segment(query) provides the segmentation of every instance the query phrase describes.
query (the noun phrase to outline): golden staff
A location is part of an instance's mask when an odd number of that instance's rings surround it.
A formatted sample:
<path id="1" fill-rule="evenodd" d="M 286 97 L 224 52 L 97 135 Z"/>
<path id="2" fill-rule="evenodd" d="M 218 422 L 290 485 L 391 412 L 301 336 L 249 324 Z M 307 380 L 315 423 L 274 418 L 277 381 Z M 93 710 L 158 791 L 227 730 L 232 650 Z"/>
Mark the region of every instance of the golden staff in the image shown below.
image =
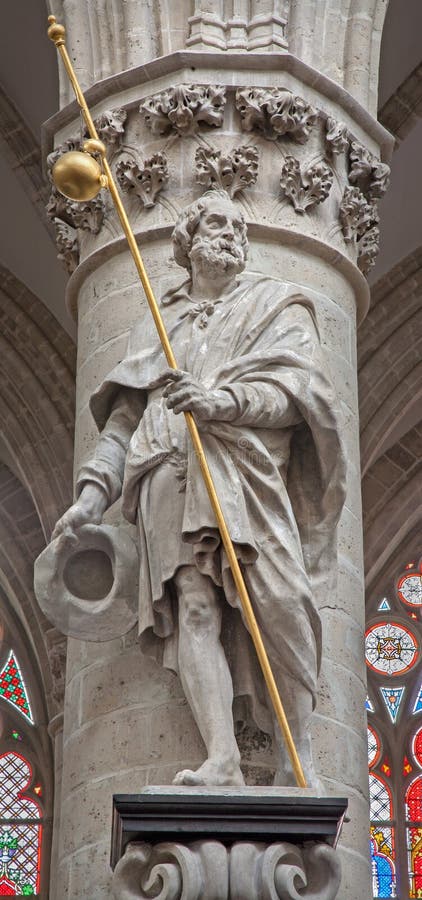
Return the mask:
<path id="1" fill-rule="evenodd" d="M 48 36 L 54 43 L 60 54 L 91 137 L 83 146 L 83 151 L 70 151 L 55 164 L 53 174 L 57 187 L 72 200 L 92 200 L 101 188 L 108 188 L 116 208 L 134 260 L 160 339 L 168 365 L 173 369 L 178 368 L 158 305 L 156 301 L 132 230 L 106 158 L 106 148 L 99 138 L 83 94 L 81 90 L 65 45 L 65 27 L 56 23 L 56 16 L 50 15 L 49 20 Z M 198 458 L 202 475 L 217 522 L 223 545 L 229 562 L 244 614 L 255 648 L 275 713 L 285 741 L 298 786 L 306 788 L 306 781 L 259 629 L 244 580 L 216 491 L 195 420 L 191 412 L 183 412 L 193 446 Z M 93 157 L 92 152 L 101 155 L 102 169 Z"/>

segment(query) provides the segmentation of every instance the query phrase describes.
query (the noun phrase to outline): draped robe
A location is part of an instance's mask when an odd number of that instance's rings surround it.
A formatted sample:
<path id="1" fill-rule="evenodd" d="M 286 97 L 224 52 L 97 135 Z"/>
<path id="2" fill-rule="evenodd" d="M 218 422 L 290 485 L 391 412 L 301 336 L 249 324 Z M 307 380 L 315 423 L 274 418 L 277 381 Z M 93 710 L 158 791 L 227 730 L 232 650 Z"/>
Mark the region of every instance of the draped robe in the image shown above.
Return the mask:
<path id="1" fill-rule="evenodd" d="M 332 588 L 336 559 L 336 527 L 344 499 L 344 459 L 338 425 L 338 406 L 320 343 L 314 305 L 305 295 L 289 293 L 288 286 L 277 280 L 248 273 L 238 278 L 234 289 L 214 302 L 194 303 L 189 296 L 189 282 L 162 298 L 162 312 L 178 365 L 211 390 L 226 390 L 233 400 L 230 421 L 198 422 L 204 449 L 282 698 L 285 678 L 303 685 L 315 697 L 321 649 L 321 628 L 317 605 Z M 83 465 L 78 478 L 78 491 L 87 480 L 101 484 L 112 504 L 122 492 L 122 510 L 128 521 L 138 523 L 140 559 L 139 628 L 141 649 L 177 672 L 177 600 L 172 579 L 179 565 L 194 565 L 213 580 L 224 604 L 222 639 L 232 674 L 238 720 L 251 716 L 260 728 L 270 733 L 272 725 L 262 678 L 241 614 L 239 601 L 195 454 L 189 444 L 184 418 L 168 409 L 157 384 L 166 364 L 150 317 L 136 325 L 130 336 L 126 355 L 91 397 L 91 410 L 101 433 L 94 457 Z M 294 718 L 294 708 L 285 711 Z"/>

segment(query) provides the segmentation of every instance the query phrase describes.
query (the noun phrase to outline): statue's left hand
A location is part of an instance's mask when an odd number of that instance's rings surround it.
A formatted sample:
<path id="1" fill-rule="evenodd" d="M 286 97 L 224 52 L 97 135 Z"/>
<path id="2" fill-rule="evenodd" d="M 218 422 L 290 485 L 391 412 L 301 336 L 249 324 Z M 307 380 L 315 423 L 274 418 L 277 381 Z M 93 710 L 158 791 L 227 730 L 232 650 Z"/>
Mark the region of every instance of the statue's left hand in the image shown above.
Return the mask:
<path id="1" fill-rule="evenodd" d="M 170 370 L 166 373 L 167 385 L 162 393 L 166 399 L 168 408 L 172 409 L 177 414 L 188 411 L 192 412 L 198 420 L 204 421 L 228 419 L 233 407 L 233 400 L 230 394 L 222 390 L 209 391 L 189 373 L 181 370 Z"/>

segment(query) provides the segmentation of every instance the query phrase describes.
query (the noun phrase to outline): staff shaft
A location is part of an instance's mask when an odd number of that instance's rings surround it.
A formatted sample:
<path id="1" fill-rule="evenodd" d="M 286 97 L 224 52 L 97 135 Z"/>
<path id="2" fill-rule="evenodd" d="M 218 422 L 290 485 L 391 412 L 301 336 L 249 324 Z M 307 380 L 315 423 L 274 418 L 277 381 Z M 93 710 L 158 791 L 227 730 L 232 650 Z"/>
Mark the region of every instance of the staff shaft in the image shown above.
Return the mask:
<path id="1" fill-rule="evenodd" d="M 245 620 L 253 642 L 280 729 L 284 738 L 298 786 L 306 788 L 306 781 L 300 760 L 293 739 L 250 599 L 214 484 L 194 417 L 191 412 L 184 412 L 186 423 L 199 464 L 210 502 L 216 518 L 220 534 L 240 600 Z M 167 362 L 170 368 L 177 369 L 177 364 L 158 305 L 155 298 L 135 237 L 127 216 L 106 157 L 102 155 L 102 160 L 104 172 L 107 178 L 107 186 L 110 192 L 126 237 L 153 317 Z M 50 16 L 49 36 L 54 42 L 61 56 L 86 123 L 91 138 L 98 140 L 98 135 L 84 96 L 81 90 L 65 45 L 65 31 L 63 27 L 55 24 L 55 16 Z"/>

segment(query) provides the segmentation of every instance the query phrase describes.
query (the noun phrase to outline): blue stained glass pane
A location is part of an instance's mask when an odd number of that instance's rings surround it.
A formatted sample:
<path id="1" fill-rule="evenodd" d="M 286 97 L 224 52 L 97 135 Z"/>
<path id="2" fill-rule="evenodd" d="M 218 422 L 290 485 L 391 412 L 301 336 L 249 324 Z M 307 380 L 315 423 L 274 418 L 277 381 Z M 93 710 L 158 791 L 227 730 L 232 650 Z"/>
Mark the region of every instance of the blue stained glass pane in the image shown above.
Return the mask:
<path id="1" fill-rule="evenodd" d="M 396 897 L 395 875 L 395 869 L 394 862 L 386 855 L 379 852 L 375 842 L 371 840 L 371 856 L 372 874 L 373 898 L 392 898 Z"/>
<path id="2" fill-rule="evenodd" d="M 421 686 L 414 706 L 413 713 L 417 713 L 422 710 L 422 686 Z"/>
<path id="3" fill-rule="evenodd" d="M 365 702 L 365 708 L 367 711 L 374 712 L 374 708 L 372 703 L 368 696 Z M 421 690 L 421 696 L 422 694 L 422 688 Z"/>
<path id="4" fill-rule="evenodd" d="M 377 607 L 378 611 L 387 611 L 391 609 L 390 605 L 387 599 L 385 598 L 384 598 Z"/>

